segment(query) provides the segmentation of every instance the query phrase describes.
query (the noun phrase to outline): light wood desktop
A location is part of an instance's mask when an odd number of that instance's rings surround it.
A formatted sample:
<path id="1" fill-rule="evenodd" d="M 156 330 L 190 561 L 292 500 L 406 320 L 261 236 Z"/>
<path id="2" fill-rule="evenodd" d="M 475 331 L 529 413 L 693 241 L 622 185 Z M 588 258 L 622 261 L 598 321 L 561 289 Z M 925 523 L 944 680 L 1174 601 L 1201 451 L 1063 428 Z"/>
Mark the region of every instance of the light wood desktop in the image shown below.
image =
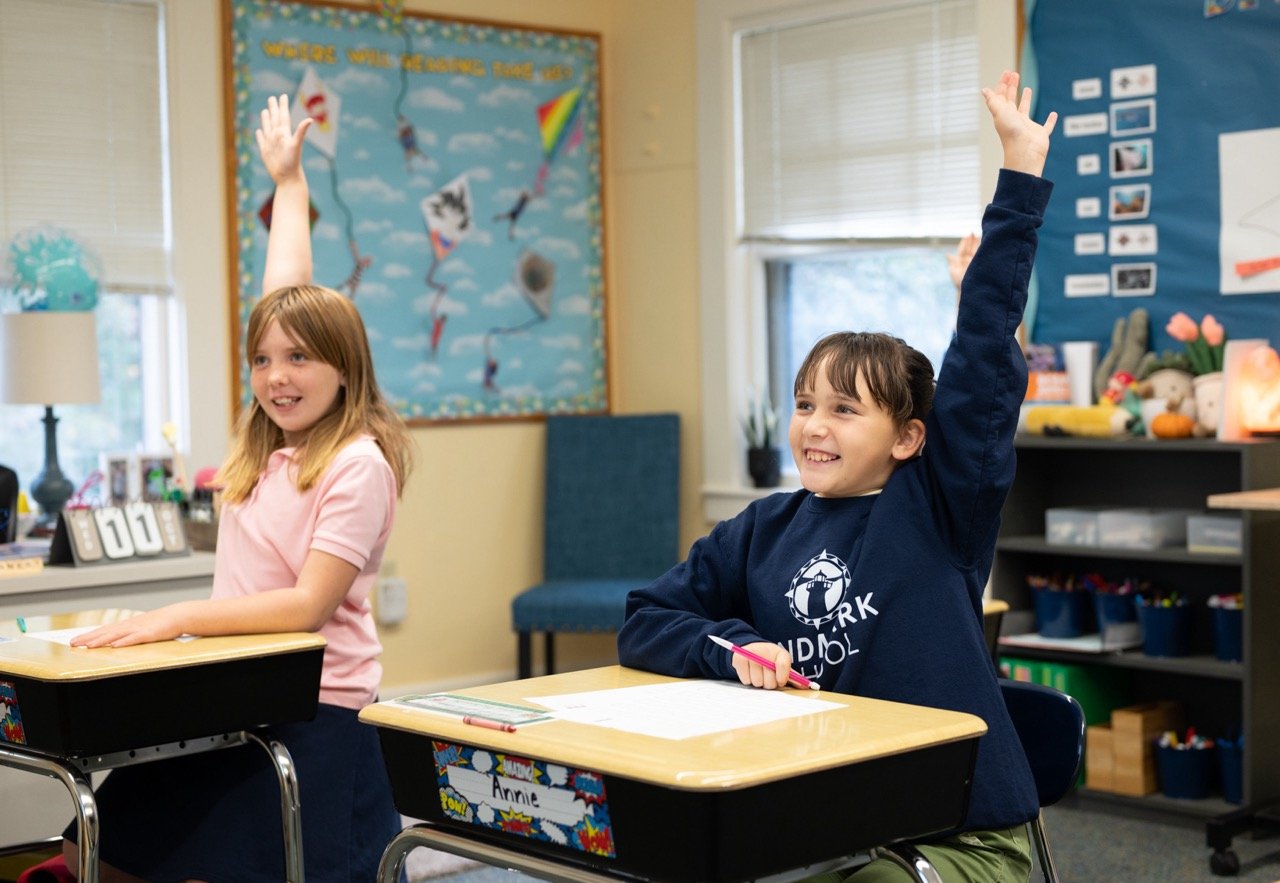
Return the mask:
<path id="1" fill-rule="evenodd" d="M 360 719 L 379 728 L 399 811 L 426 822 L 406 829 L 388 846 L 378 877 L 395 881 L 407 853 L 422 844 L 555 879 L 605 879 L 626 876 L 674 881 L 749 879 L 954 827 L 965 813 L 977 741 L 987 727 L 973 715 L 822 692 L 793 691 L 799 698 L 818 698 L 840 704 L 839 709 L 676 741 L 561 720 L 525 725 L 510 733 L 465 724 L 461 719 L 419 711 L 388 700 L 365 708 Z M 456 747 L 479 747 L 500 758 L 533 760 L 566 767 L 569 776 L 599 777 L 599 799 L 609 823 L 606 855 L 546 842 L 449 817 L 441 807 L 450 794 L 448 765 L 438 768 Z M 678 680 L 615 666 L 453 691 L 457 695 L 528 705 L 542 696 L 673 682 Z"/>
<path id="2" fill-rule="evenodd" d="M 320 670 L 325 642 L 318 634 L 294 633 L 216 637 L 87 650 L 24 634 L 15 621 L 0 622 L 0 701 L 4 706 L 4 730 L 0 734 L 0 765 L 57 778 L 73 796 L 79 830 L 78 879 L 97 881 L 99 824 L 89 773 L 177 755 L 256 743 L 268 752 L 281 785 L 285 854 L 291 880 L 301 880 L 301 846 L 296 775 L 285 747 L 253 732 L 263 726 L 312 718 L 317 708 Z M 26 617 L 28 632 L 46 632 L 95 624 L 120 615 L 118 611 Z"/>

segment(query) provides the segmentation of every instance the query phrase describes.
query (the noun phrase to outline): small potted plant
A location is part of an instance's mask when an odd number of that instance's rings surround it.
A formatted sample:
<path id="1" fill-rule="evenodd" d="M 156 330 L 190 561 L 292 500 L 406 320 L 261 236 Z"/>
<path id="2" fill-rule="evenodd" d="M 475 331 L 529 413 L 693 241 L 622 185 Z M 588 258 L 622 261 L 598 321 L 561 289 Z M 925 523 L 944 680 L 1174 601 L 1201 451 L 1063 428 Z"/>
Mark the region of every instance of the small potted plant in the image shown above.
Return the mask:
<path id="1" fill-rule="evenodd" d="M 1209 431 L 1216 430 L 1220 419 L 1223 376 L 1222 372 L 1225 343 L 1227 336 L 1221 324 L 1211 315 L 1206 314 L 1198 325 L 1184 312 L 1176 312 L 1166 326 L 1166 332 L 1174 339 L 1184 344 L 1192 375 L 1198 423 Z"/>
<path id="2" fill-rule="evenodd" d="M 767 392 L 759 396 L 753 391 L 749 394 L 747 411 L 740 419 L 747 445 L 747 455 L 748 471 L 756 487 L 765 488 L 776 487 L 780 480 L 780 452 L 776 445 L 778 417 Z"/>

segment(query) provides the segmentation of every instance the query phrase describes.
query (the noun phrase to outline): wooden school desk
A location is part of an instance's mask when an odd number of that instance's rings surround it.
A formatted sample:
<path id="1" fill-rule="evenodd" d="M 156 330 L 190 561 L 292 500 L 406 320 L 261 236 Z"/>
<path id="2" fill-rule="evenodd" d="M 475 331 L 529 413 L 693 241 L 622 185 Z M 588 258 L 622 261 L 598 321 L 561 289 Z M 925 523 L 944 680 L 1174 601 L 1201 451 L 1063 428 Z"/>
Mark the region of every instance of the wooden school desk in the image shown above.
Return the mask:
<path id="1" fill-rule="evenodd" d="M 530 724 L 505 733 L 387 701 L 365 707 L 359 719 L 378 727 L 398 809 L 425 822 L 405 829 L 385 850 L 378 879 L 395 883 L 407 854 L 419 844 L 559 880 L 654 879 L 666 881 L 747 880 L 958 826 L 966 812 L 978 738 L 987 728 L 976 716 L 824 692 L 794 691 L 796 696 L 837 702 L 842 708 L 683 740 L 666 739 L 562 720 Z M 673 682 L 678 680 L 615 666 L 453 691 L 458 695 L 528 705 L 535 697 Z M 521 778 L 538 782 L 539 810 L 520 804 Z M 493 803 L 469 801 L 457 788 L 476 794 L 493 788 Z"/>
<path id="2" fill-rule="evenodd" d="M 263 738 L 253 731 L 267 725 L 310 719 L 316 713 L 324 640 L 316 634 L 292 633 L 218 637 L 88 650 L 24 635 L 13 621 L 0 624 L 0 765 L 60 779 L 73 798 L 79 834 L 78 880 L 96 883 L 98 875 L 99 819 L 89 773 L 167 757 L 256 743 L 268 752 L 280 783 L 285 857 L 290 881 L 302 881 L 302 864 L 297 779 L 284 745 Z M 27 618 L 28 629 L 54 630 L 103 621 L 85 613 Z"/>

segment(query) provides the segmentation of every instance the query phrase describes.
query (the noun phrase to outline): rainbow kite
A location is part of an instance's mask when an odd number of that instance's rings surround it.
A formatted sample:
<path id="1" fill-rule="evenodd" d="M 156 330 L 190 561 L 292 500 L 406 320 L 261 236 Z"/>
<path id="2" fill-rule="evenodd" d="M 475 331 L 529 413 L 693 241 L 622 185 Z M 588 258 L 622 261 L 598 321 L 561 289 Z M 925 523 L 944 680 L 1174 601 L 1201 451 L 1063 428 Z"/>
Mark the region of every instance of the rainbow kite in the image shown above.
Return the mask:
<path id="1" fill-rule="evenodd" d="M 541 196 L 549 165 L 562 148 L 572 149 L 582 140 L 581 109 L 582 87 L 576 87 L 537 107 L 537 112 L 544 159 L 538 172 L 535 187 L 536 194 Z"/>

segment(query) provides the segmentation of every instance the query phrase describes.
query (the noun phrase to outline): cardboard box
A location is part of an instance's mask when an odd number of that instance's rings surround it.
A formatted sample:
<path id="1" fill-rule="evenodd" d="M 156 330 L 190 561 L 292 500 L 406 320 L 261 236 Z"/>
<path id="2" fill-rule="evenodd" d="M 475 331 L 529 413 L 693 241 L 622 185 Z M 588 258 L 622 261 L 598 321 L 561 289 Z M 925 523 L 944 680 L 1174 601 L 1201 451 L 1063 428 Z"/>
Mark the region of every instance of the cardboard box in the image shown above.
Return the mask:
<path id="1" fill-rule="evenodd" d="M 1085 786 L 1091 789 L 1106 791 L 1114 790 L 1113 734 L 1110 724 L 1100 724 L 1087 727 L 1086 731 Z"/>
<path id="2" fill-rule="evenodd" d="M 1131 796 L 1144 796 L 1155 792 L 1158 787 L 1155 746 L 1160 735 L 1166 730 L 1182 730 L 1183 712 L 1181 704 L 1173 701 L 1161 700 L 1115 709 L 1111 715 L 1112 743 L 1112 791 Z"/>

